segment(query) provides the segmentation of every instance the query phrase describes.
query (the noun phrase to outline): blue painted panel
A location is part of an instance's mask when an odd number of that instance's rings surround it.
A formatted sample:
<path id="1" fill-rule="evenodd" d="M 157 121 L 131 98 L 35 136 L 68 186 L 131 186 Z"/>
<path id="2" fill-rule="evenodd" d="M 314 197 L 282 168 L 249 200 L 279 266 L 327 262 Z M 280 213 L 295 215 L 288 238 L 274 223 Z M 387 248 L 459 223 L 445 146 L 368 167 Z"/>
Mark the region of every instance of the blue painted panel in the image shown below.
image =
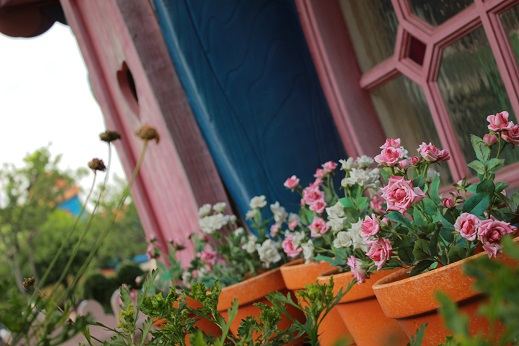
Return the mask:
<path id="1" fill-rule="evenodd" d="M 321 89 L 292 0 L 217 0 L 154 0 L 158 18 L 169 52 L 196 118 L 226 187 L 243 216 L 247 210 L 250 197 L 265 194 L 270 202 L 278 201 L 289 210 L 297 210 L 300 198 L 283 187 L 285 179 L 294 174 L 300 177 L 303 185 L 313 181 L 313 173 L 323 162 L 345 158 L 345 153 Z"/>
<path id="2" fill-rule="evenodd" d="M 71 215 L 76 216 L 81 212 L 82 206 L 81 202 L 78 197 L 79 196 L 76 196 L 63 202 L 58 205 L 57 208 L 63 210 L 67 211 L 71 213 Z"/>

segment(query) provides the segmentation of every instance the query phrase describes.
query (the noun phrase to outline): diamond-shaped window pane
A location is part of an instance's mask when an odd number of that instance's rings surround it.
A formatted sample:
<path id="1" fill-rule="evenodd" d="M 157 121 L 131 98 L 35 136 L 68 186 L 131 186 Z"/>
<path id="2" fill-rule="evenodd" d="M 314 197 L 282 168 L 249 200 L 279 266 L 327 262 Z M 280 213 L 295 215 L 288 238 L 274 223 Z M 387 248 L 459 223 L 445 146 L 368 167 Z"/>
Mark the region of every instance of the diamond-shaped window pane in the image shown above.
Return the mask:
<path id="1" fill-rule="evenodd" d="M 466 161 L 470 162 L 476 158 L 471 145 L 469 134 L 474 134 L 481 137 L 488 132 L 486 117 L 491 114 L 495 114 L 504 110 L 508 111 L 511 115 L 510 120 L 516 122 L 515 116 L 485 33 L 482 26 L 443 49 L 438 81 L 442 96 Z M 506 150 L 504 157 L 506 165 L 519 160 L 519 150 Z"/>
<path id="2" fill-rule="evenodd" d="M 439 147 L 442 147 L 429 109 L 425 95 L 421 87 L 405 76 L 401 75 L 373 91 L 370 95 L 387 138 L 400 138 L 402 144 L 408 151 L 410 157 L 417 155 L 417 148 L 423 142 L 430 142 Z M 446 164 L 439 167 L 442 183 L 446 184 L 452 181 L 450 173 Z"/>
<path id="3" fill-rule="evenodd" d="M 392 56 L 396 40 L 398 21 L 393 7 L 390 0 L 340 0 L 342 10 L 354 47 L 360 67 L 362 72 L 367 72 L 379 63 Z M 329 1 L 327 0 L 318 0 L 321 1 Z"/>
<path id="4" fill-rule="evenodd" d="M 467 7 L 473 4 L 474 0 L 409 0 L 412 10 L 416 15 L 430 24 L 436 26 L 441 24 L 457 14 Z"/>

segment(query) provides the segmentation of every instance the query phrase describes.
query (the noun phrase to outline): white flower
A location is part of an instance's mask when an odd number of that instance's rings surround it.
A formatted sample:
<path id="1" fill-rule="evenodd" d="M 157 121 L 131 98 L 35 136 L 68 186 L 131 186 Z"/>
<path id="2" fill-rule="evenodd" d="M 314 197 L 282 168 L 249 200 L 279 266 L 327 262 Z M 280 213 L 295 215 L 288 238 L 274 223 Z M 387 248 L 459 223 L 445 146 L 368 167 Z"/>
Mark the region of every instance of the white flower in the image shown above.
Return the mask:
<path id="1" fill-rule="evenodd" d="M 229 223 L 229 221 L 230 217 L 222 214 L 214 214 L 216 215 L 207 216 L 199 220 L 199 225 L 203 233 L 210 234 L 211 234 L 217 230 L 221 229 L 221 228 Z"/>
<path id="2" fill-rule="evenodd" d="M 353 178 L 351 177 L 347 177 L 343 179 L 342 178 L 341 185 L 342 187 L 347 188 L 350 186 L 353 186 L 356 182 L 357 181 Z"/>
<path id="3" fill-rule="evenodd" d="M 220 203 L 216 203 L 213 207 L 213 210 L 218 213 L 222 213 L 224 212 L 226 207 L 226 203 L 224 202 L 218 202 Z"/>
<path id="4" fill-rule="evenodd" d="M 344 227 L 344 225 L 346 218 L 329 218 L 328 222 L 327 220 L 327 225 L 331 228 L 333 232 L 336 232 L 341 231 Z"/>
<path id="5" fill-rule="evenodd" d="M 349 247 L 353 245 L 353 240 L 350 233 L 346 231 L 342 231 L 338 233 L 337 232 L 336 238 L 333 242 L 333 247 L 338 248 Z"/>
<path id="6" fill-rule="evenodd" d="M 247 211 L 246 215 L 246 219 L 254 219 L 254 218 L 256 215 L 258 211 L 257 209 L 252 209 L 248 211 Z"/>
<path id="7" fill-rule="evenodd" d="M 427 173 L 426 182 L 428 183 L 432 182 L 432 181 L 436 176 L 440 176 L 440 173 L 433 168 L 431 167 L 429 167 L 427 171 Z"/>
<path id="8" fill-rule="evenodd" d="M 284 207 L 280 206 L 279 202 L 275 202 L 275 203 L 270 205 L 270 208 L 273 214 L 275 222 L 277 223 L 281 223 L 285 221 L 287 219 L 287 215 L 286 211 Z"/>
<path id="9" fill-rule="evenodd" d="M 232 223 L 236 223 L 237 219 L 238 218 L 234 215 L 230 215 L 229 218 L 229 222 Z"/>
<path id="10" fill-rule="evenodd" d="M 354 159 L 351 157 L 350 157 L 346 160 L 344 160 L 342 159 L 338 161 L 341 163 L 341 170 L 349 170 L 354 167 L 355 163 Z"/>
<path id="11" fill-rule="evenodd" d="M 348 231 L 351 241 L 351 246 L 355 249 L 360 249 L 364 252 L 368 252 L 368 246 L 365 241 L 362 237 L 361 235 L 363 219 L 359 219 L 356 223 L 351 224 L 351 225 Z"/>
<path id="12" fill-rule="evenodd" d="M 212 208 L 210 204 L 206 204 L 199 208 L 198 214 L 200 218 L 202 218 L 209 215 L 211 211 L 211 207 Z"/>
<path id="13" fill-rule="evenodd" d="M 183 285 L 189 288 L 191 286 L 192 274 L 191 272 L 183 272 L 182 275 L 182 279 Z"/>
<path id="14" fill-rule="evenodd" d="M 242 246 L 242 249 L 246 251 L 248 254 L 253 253 L 256 251 L 256 247 L 257 237 L 253 235 L 249 235 L 249 236 L 246 243 Z"/>
<path id="15" fill-rule="evenodd" d="M 326 208 L 326 212 L 327 212 L 329 218 L 341 218 L 345 216 L 344 207 L 340 202 L 337 202 L 334 206 Z"/>
<path id="16" fill-rule="evenodd" d="M 299 221 L 299 216 L 297 214 L 293 213 L 289 213 L 288 220 L 288 222 L 297 221 Z"/>
<path id="17" fill-rule="evenodd" d="M 314 248 L 313 243 L 310 239 L 307 243 L 301 244 L 301 246 L 303 249 L 303 255 L 305 259 L 305 263 L 307 264 L 313 261 L 314 257 Z"/>
<path id="18" fill-rule="evenodd" d="M 362 169 L 363 168 L 367 168 L 371 166 L 374 162 L 374 159 L 368 156 L 364 155 L 363 155 L 359 157 L 358 157 L 356 161 L 357 168 L 358 167 Z"/>
<path id="19" fill-rule="evenodd" d="M 244 234 L 244 229 L 241 227 L 237 228 L 234 231 L 234 235 L 238 236 Z"/>
<path id="20" fill-rule="evenodd" d="M 305 233 L 302 231 L 298 232 L 294 232 L 292 233 L 293 237 L 292 244 L 293 242 L 294 247 L 297 247 L 296 248 L 302 244 L 303 240 L 307 239 L 306 238 Z"/>
<path id="21" fill-rule="evenodd" d="M 257 209 L 265 207 L 267 205 L 266 198 L 264 195 L 260 195 L 262 196 L 257 196 L 253 197 L 250 201 L 250 208 L 253 209 Z"/>
<path id="22" fill-rule="evenodd" d="M 197 270 L 197 277 L 201 279 L 202 278 L 208 275 L 209 274 L 209 270 L 207 268 L 203 267 Z"/>
<path id="23" fill-rule="evenodd" d="M 278 250 L 277 244 L 271 239 L 266 239 L 261 245 L 257 244 L 256 247 L 261 261 L 265 264 L 267 268 L 272 264 L 277 262 L 281 260 L 281 256 Z"/>

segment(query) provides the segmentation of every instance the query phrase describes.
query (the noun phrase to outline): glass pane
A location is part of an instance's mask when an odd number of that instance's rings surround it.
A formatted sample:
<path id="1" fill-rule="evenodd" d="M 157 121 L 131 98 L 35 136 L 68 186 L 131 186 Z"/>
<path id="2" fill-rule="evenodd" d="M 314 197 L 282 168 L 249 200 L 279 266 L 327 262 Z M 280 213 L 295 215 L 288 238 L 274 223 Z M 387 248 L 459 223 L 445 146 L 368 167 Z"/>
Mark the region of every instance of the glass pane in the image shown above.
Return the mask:
<path id="1" fill-rule="evenodd" d="M 438 79 L 438 84 L 464 156 L 468 163 L 476 158 L 470 142 L 469 134 L 474 134 L 481 137 L 488 131 L 486 117 L 504 110 L 510 113 L 512 121 L 516 121 L 515 116 L 498 70 L 483 28 L 481 27 L 451 44 L 443 50 Z M 507 164 L 519 160 L 519 150 L 511 151 L 507 150 L 505 158 Z"/>
<path id="2" fill-rule="evenodd" d="M 408 78 L 402 75 L 385 84 L 371 93 L 371 98 L 387 138 L 401 138 L 401 143 L 408 151 L 410 156 L 417 155 L 417 149 L 422 142 L 432 143 L 441 149 L 444 149 L 441 144 L 429 110 L 425 95 L 421 87 L 413 82 Z M 443 164 L 432 168 L 440 171 L 442 179 L 442 183 L 447 184 L 451 183 L 452 179 L 448 170 L 447 164 Z"/>
<path id="3" fill-rule="evenodd" d="M 439 25 L 454 16 L 473 3 L 473 0 L 410 0 L 410 4 L 413 12 L 419 17 L 429 23 L 435 26 Z"/>
<path id="4" fill-rule="evenodd" d="M 361 70 L 363 73 L 368 71 L 379 63 L 393 55 L 398 25 L 398 21 L 393 7 L 390 0 L 340 0 L 342 10 L 351 37 Z M 328 0 L 318 0 L 321 1 L 330 1 Z"/>
<path id="5" fill-rule="evenodd" d="M 501 14 L 501 21 L 509 40 L 511 46 L 515 55 L 516 59 L 519 64 L 519 4 L 518 4 Z"/>

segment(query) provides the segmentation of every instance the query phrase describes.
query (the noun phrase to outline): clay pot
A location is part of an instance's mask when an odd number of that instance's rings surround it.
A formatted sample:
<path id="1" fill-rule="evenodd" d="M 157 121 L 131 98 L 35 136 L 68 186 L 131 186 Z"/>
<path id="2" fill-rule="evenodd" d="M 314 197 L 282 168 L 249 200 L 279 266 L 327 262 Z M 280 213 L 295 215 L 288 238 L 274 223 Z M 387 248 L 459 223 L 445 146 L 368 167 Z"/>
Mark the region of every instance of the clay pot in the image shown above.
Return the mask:
<path id="1" fill-rule="evenodd" d="M 336 307 L 344 323 L 353 337 L 356 345 L 361 346 L 384 345 L 391 345 L 398 346 L 407 344 L 409 340 L 396 321 L 387 317 L 382 310 L 374 294 L 372 287 L 378 280 L 395 272 L 394 270 L 384 270 L 373 273 L 370 278 L 361 284 L 355 284 L 348 293 L 344 296 Z M 338 292 L 340 288 L 346 289 L 350 283 L 354 278 L 351 272 L 345 272 L 339 273 L 337 269 L 332 269 L 318 277 L 318 283 L 329 283 L 331 275 L 333 276 L 334 284 L 334 291 Z"/>
<path id="2" fill-rule="evenodd" d="M 195 324 L 195 327 L 204 332 L 205 334 L 214 336 L 215 337 L 221 337 L 221 331 L 220 327 L 212 322 L 204 318 L 200 318 Z M 188 306 L 194 309 L 201 308 L 203 304 L 189 297 L 186 297 L 186 302 Z M 164 318 L 160 319 L 154 318 L 153 325 L 159 328 L 168 321 Z M 190 335 L 186 335 L 185 338 L 186 345 L 190 345 L 189 339 Z M 177 305 L 176 301 L 174 305 Z"/>
<path id="3" fill-rule="evenodd" d="M 278 291 L 282 293 L 286 296 L 288 292 L 279 268 L 277 268 L 241 282 L 222 289 L 217 307 L 220 314 L 227 322 L 228 318 L 228 311 L 231 307 L 233 300 L 237 298 L 239 307 L 236 318 L 231 322 L 230 330 L 233 335 L 238 335 L 238 328 L 242 320 L 248 316 L 259 317 L 261 310 L 252 304 L 260 302 L 271 305 L 265 297 L 267 295 L 272 292 Z M 287 307 L 287 311 L 291 316 L 299 321 L 304 322 L 305 318 L 303 312 L 293 307 Z M 286 330 L 291 324 L 290 320 L 283 316 L 278 326 L 280 330 Z M 301 344 L 300 340 L 296 340 L 288 345 L 292 345 Z"/>
<path id="4" fill-rule="evenodd" d="M 472 285 L 475 280 L 465 275 L 462 268 L 465 263 L 481 256 L 487 256 L 486 253 L 480 253 L 471 257 L 413 277 L 408 276 L 411 269 L 403 269 L 378 281 L 373 287 L 376 296 L 386 316 L 397 321 L 408 336 L 415 335 L 417 329 L 424 323 L 428 322 L 422 346 L 435 345 L 445 342 L 445 337 L 453 333 L 444 326 L 443 321 L 437 310 L 441 306 L 434 296 L 437 291 L 442 291 L 458 304 L 459 309 L 469 316 L 469 330 L 473 336 L 478 332 L 487 333 L 489 329 L 489 320 L 475 314 L 479 305 L 485 298 L 473 290 Z M 514 261 L 501 257 L 500 259 L 512 265 Z"/>
<path id="5" fill-rule="evenodd" d="M 324 272 L 328 271 L 332 268 L 328 262 L 314 262 L 305 264 L 303 259 L 298 259 L 281 266 L 280 268 L 286 287 L 294 293 L 304 288 L 305 285 L 317 282 L 317 277 Z M 320 346 L 330 346 L 335 345 L 337 341 L 347 339 L 352 340 L 351 336 L 340 316 L 336 306 L 334 307 L 323 320 L 319 327 L 319 340 Z M 303 307 L 305 302 L 298 298 Z"/>

